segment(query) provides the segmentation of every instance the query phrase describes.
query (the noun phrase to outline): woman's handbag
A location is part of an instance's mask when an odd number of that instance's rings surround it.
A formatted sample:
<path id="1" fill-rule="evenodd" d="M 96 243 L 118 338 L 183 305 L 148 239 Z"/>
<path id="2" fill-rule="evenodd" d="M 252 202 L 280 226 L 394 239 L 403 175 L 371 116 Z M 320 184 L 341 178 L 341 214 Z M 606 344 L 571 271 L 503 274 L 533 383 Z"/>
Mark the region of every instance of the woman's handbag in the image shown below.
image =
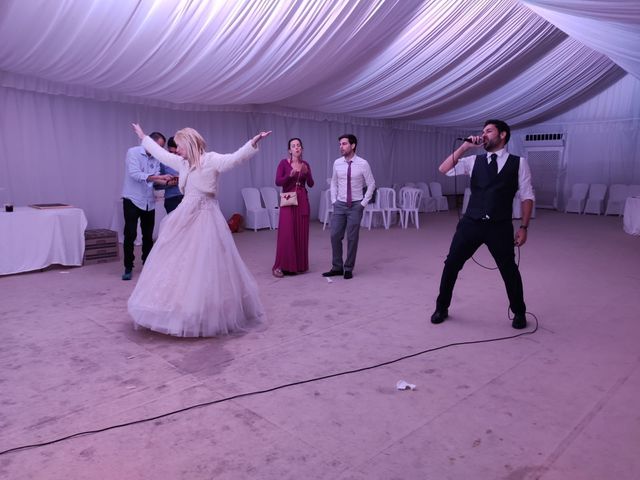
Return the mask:
<path id="1" fill-rule="evenodd" d="M 298 205 L 297 198 L 297 194 L 294 190 L 294 192 L 288 192 L 280 193 L 280 207 L 292 206 L 296 206 Z"/>
<path id="2" fill-rule="evenodd" d="M 280 193 L 280 207 L 293 206 L 298 206 L 297 195 L 297 191 L 292 192 L 284 192 Z M 298 172 L 298 177 L 296 182 L 296 186 L 299 183 L 300 172 Z"/>

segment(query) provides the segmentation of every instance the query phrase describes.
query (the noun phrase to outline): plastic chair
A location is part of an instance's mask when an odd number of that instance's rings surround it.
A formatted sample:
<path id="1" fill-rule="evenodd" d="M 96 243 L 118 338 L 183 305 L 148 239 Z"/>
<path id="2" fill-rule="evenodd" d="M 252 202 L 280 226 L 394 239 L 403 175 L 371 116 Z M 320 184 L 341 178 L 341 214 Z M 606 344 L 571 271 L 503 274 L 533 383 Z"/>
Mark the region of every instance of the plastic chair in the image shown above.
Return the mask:
<path id="1" fill-rule="evenodd" d="M 565 209 L 565 213 L 573 212 L 581 214 L 583 210 L 586 202 L 586 198 L 589 186 L 587 183 L 577 183 L 572 186 L 571 195 L 567 202 Z"/>
<path id="2" fill-rule="evenodd" d="M 430 182 L 429 185 L 431 196 L 435 199 L 436 205 L 436 211 L 447 211 L 449 210 L 447 198 L 443 196 L 441 184 L 438 182 Z"/>
<path id="3" fill-rule="evenodd" d="M 437 210 L 436 201 L 431 195 L 428 186 L 426 182 L 416 182 L 416 188 L 422 189 L 422 197 L 421 201 L 420 212 L 434 212 Z"/>
<path id="4" fill-rule="evenodd" d="M 380 195 L 376 193 L 376 198 L 374 202 L 370 202 L 365 208 L 363 214 L 363 219 L 362 223 L 367 226 L 370 231 L 371 229 L 373 218 L 375 213 L 379 213 L 382 217 L 384 225 L 384 212 L 380 205 Z"/>
<path id="5" fill-rule="evenodd" d="M 605 211 L 605 215 L 622 215 L 626 199 L 629 195 L 629 189 L 627 185 L 621 184 L 612 184 L 609 189 L 609 194 Z"/>
<path id="6" fill-rule="evenodd" d="M 280 208 L 279 210 L 279 197 L 277 189 L 273 187 L 268 186 L 266 187 L 261 187 L 260 190 L 263 202 L 269 214 L 270 224 L 272 229 L 278 229 Z"/>
<path id="7" fill-rule="evenodd" d="M 242 196 L 245 204 L 246 212 L 246 227 L 251 228 L 255 231 L 262 228 L 267 228 L 271 229 L 271 224 L 268 211 L 265 207 L 262 206 L 260 198 L 260 191 L 256 188 L 248 187 L 241 189 Z"/>
<path id="8" fill-rule="evenodd" d="M 408 188 L 406 187 L 401 190 L 403 199 L 401 210 L 401 215 L 402 227 L 406 229 L 411 215 L 413 215 L 413 222 L 417 229 L 419 229 L 419 210 L 421 202 L 422 190 L 418 188 Z"/>
<path id="9" fill-rule="evenodd" d="M 592 213 L 599 215 L 603 213 L 604 205 L 604 200 L 606 193 L 607 189 L 607 185 L 603 184 L 591 184 L 588 195 L 583 214 Z"/>
<path id="10" fill-rule="evenodd" d="M 327 190 L 324 194 L 325 207 L 323 223 L 323 231 L 324 231 L 329 220 L 330 215 L 333 213 L 333 205 L 331 202 L 331 197 L 330 190 Z"/>
<path id="11" fill-rule="evenodd" d="M 393 188 L 383 187 L 379 187 L 377 190 L 377 200 L 383 213 L 383 220 L 385 229 L 389 229 L 391 222 L 391 215 L 397 212 L 400 217 L 401 215 L 401 211 L 396 205 L 396 193 Z"/>

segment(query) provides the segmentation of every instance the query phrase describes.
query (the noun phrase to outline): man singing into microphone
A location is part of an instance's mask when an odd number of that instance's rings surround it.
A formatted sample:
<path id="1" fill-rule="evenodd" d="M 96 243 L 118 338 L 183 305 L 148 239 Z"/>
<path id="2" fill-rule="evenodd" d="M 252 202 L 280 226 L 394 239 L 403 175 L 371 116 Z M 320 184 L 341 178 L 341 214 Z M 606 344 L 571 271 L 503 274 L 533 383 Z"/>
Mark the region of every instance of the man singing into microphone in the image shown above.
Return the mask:
<path id="1" fill-rule="evenodd" d="M 459 222 L 450 247 L 443 271 L 435 310 L 430 321 L 436 325 L 447 319 L 454 286 L 459 272 L 467 261 L 482 244 L 486 244 L 497 265 L 506 287 L 510 308 L 514 314 L 512 328 L 523 329 L 527 326 L 521 276 L 514 258 L 514 244 L 521 247 L 525 243 L 534 200 L 530 170 L 525 158 L 509 154 L 505 147 L 510 138 L 510 127 L 502 120 L 486 120 L 481 136 L 471 136 L 451 155 L 440 165 L 439 170 L 449 176 L 465 174 L 470 176 L 471 195 L 466 212 Z M 518 189 L 522 204 L 522 222 L 515 234 L 512 223 L 512 206 L 514 197 Z M 463 156 L 467 151 L 482 145 L 487 154 Z"/>

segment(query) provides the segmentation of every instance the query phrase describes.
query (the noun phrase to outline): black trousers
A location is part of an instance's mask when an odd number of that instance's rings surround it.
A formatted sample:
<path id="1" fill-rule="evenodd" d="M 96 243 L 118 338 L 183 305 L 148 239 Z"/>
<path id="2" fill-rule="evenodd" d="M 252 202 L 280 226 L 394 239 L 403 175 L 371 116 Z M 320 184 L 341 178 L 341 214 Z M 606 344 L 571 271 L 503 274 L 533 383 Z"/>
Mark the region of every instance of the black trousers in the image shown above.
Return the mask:
<path id="1" fill-rule="evenodd" d="M 178 195 L 173 197 L 167 198 L 165 198 L 164 203 L 164 207 L 166 211 L 167 214 L 171 213 L 179 205 L 183 198 L 183 195 Z"/>
<path id="2" fill-rule="evenodd" d="M 479 220 L 463 217 L 459 222 L 451 244 L 442 275 L 439 294 L 436 303 L 436 309 L 441 310 L 447 309 L 450 305 L 453 291 L 458 274 L 466 262 L 482 244 L 486 244 L 497 265 L 505 285 L 512 313 L 523 314 L 527 311 L 523 296 L 523 287 L 520 272 L 515 262 L 513 225 L 510 220 L 496 222 Z"/>
<path id="3" fill-rule="evenodd" d="M 137 231 L 138 219 L 140 222 L 142 237 L 142 261 L 145 261 L 153 245 L 153 233 L 155 221 L 155 210 L 143 210 L 139 208 L 129 199 L 123 197 L 123 208 L 125 224 L 124 227 L 124 240 L 123 244 L 124 264 L 125 270 L 132 270 L 135 258 L 134 251 L 134 245 L 137 235 Z"/>

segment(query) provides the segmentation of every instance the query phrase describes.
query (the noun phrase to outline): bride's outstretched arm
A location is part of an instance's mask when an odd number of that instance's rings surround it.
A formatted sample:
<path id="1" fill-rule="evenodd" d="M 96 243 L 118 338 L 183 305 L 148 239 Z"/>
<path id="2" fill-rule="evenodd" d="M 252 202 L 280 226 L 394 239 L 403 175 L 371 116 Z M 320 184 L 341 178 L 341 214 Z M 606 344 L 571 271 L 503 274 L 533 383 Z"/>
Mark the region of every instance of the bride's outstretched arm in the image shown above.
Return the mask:
<path id="1" fill-rule="evenodd" d="M 227 171 L 239 164 L 247 160 L 257 153 L 257 144 L 272 133 L 271 131 L 263 131 L 256 135 L 243 146 L 235 152 L 228 154 L 220 154 L 214 153 L 215 157 L 215 169 L 221 172 Z"/>

